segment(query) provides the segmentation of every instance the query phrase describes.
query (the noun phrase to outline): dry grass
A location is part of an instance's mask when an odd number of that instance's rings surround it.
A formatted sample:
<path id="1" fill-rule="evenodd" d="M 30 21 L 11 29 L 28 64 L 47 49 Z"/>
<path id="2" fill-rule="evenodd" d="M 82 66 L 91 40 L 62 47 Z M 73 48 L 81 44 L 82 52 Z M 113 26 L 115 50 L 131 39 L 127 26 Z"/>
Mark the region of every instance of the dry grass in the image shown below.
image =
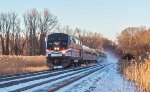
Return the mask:
<path id="1" fill-rule="evenodd" d="M 46 58 L 43 56 L 0 56 L 0 75 L 13 74 L 17 74 L 31 72 L 46 70 L 49 68 L 46 66 Z"/>
<path id="2" fill-rule="evenodd" d="M 139 63 L 133 62 L 129 64 L 128 65 L 127 67 L 127 63 L 122 63 L 122 67 L 121 65 L 122 68 L 122 71 L 125 76 L 127 79 L 133 81 L 136 85 L 137 83 L 137 88 L 138 88 L 140 92 L 150 92 L 150 62 L 147 61 L 143 63 Z"/>

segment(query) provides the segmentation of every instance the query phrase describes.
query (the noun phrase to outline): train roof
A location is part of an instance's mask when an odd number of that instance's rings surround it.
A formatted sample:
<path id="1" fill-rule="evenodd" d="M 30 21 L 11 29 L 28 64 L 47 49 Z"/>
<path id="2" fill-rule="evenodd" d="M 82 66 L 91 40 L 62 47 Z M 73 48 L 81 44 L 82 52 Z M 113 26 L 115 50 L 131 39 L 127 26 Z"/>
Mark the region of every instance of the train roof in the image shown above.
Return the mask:
<path id="1" fill-rule="evenodd" d="M 56 36 L 61 35 L 70 36 L 70 35 L 63 33 L 53 33 L 46 36 L 54 35 L 58 35 Z"/>
<path id="2" fill-rule="evenodd" d="M 47 35 L 47 40 L 58 40 L 62 41 L 63 40 L 67 40 L 69 36 L 68 34 L 60 33 L 55 33 Z"/>

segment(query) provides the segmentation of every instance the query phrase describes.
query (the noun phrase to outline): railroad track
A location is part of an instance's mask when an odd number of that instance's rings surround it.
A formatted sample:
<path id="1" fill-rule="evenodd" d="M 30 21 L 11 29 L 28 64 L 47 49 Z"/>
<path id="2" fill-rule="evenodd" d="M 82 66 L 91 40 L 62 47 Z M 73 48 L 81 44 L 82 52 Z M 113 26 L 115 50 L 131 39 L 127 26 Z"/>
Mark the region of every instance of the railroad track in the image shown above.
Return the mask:
<path id="1" fill-rule="evenodd" d="M 0 92 L 6 92 L 8 91 L 15 92 L 26 91 L 24 92 L 41 91 L 47 91 L 52 92 L 62 88 L 78 80 L 95 72 L 102 69 L 107 68 L 105 67 L 110 66 L 107 64 L 98 64 L 96 65 L 85 67 L 74 68 L 65 70 L 65 69 L 60 70 L 56 71 L 44 71 L 33 73 L 32 73 L 17 75 L 1 76 L 0 79 Z"/>

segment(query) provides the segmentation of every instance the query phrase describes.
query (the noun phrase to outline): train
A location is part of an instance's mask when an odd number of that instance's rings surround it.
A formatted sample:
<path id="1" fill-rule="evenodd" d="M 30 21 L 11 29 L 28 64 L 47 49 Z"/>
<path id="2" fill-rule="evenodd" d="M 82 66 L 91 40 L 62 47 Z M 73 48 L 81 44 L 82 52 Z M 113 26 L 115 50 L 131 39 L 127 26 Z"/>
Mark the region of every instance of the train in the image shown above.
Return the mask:
<path id="1" fill-rule="evenodd" d="M 58 68 L 65 68 L 71 66 L 81 66 L 81 64 L 85 64 L 86 65 L 92 63 L 100 62 L 101 61 L 105 61 L 107 59 L 107 55 L 103 52 L 100 51 L 96 49 L 93 49 L 87 46 L 83 45 L 81 41 L 74 37 L 64 33 L 55 33 L 47 35 L 45 40 L 46 42 L 46 55 L 47 63 L 48 67 L 53 69 Z"/>

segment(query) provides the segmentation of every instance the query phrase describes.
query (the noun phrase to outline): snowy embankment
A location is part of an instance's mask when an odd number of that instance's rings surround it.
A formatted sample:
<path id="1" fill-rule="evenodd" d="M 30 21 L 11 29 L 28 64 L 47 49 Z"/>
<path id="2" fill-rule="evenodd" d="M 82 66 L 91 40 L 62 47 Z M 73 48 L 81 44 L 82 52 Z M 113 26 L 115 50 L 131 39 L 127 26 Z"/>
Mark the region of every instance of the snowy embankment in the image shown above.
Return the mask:
<path id="1" fill-rule="evenodd" d="M 108 67 L 107 67 L 104 69 L 98 71 L 81 79 L 80 80 L 73 83 L 72 84 L 65 87 L 57 91 L 58 92 L 138 92 L 135 87 L 134 85 L 135 84 L 131 82 L 126 80 L 122 75 L 118 74 L 118 66 L 117 61 L 118 61 L 113 55 L 113 53 L 108 52 L 107 55 L 108 56 L 107 61 L 109 63 L 114 63 Z"/>
<path id="2" fill-rule="evenodd" d="M 128 81 L 119 74 L 118 75 L 117 68 L 117 63 L 114 63 L 114 64 L 102 70 L 96 72 L 90 75 L 85 77 L 86 78 L 80 79 L 81 80 L 75 82 L 70 85 L 59 90 L 56 92 L 136 92 L 136 87 L 135 89 L 134 84 Z"/>
<path id="3" fill-rule="evenodd" d="M 0 78 L 0 92 L 6 92 L 10 91 L 15 92 L 26 91 L 24 92 L 40 91 L 44 91 L 57 90 L 63 87 L 60 86 L 66 87 L 65 86 L 65 84 L 69 83 L 69 84 L 73 83 L 69 80 L 77 81 L 79 80 L 75 78 L 79 78 L 80 79 L 85 77 L 86 76 L 104 68 L 109 65 L 101 64 L 97 64 L 95 65 L 85 67 L 81 67 L 75 68 L 59 71 L 55 71 L 53 72 L 49 71 L 45 71 L 36 73 L 32 73 L 23 75 L 15 75 L 3 77 Z"/>
<path id="4" fill-rule="evenodd" d="M 6 92 L 10 91 L 14 92 L 18 92 L 22 91 L 27 92 L 34 92 L 32 91 L 39 92 L 55 91 L 60 92 L 138 92 L 134 86 L 134 84 L 133 83 L 128 81 L 118 73 L 118 66 L 116 61 L 118 61 L 108 55 L 108 60 L 106 61 L 112 61 L 110 62 L 101 62 L 98 64 L 85 67 L 79 67 L 65 70 L 55 71 L 44 71 L 35 73 L 16 75 L 2 77 L 1 75 L 0 80 L 0 92 Z"/>

